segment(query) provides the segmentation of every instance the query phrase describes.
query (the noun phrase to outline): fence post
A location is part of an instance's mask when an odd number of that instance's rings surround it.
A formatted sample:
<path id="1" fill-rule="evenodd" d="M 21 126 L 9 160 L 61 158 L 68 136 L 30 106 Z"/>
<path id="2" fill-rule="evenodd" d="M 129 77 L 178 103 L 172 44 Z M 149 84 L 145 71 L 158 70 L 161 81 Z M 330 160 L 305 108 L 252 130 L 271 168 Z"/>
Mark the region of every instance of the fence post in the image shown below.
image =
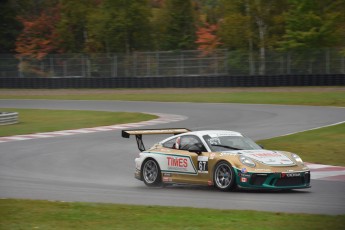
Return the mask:
<path id="1" fill-rule="evenodd" d="M 117 60 L 118 60 L 116 55 L 114 55 L 113 58 L 112 73 L 112 77 L 117 77 L 117 68 L 118 64 L 117 66 Z"/>
<path id="2" fill-rule="evenodd" d="M 147 62 L 146 65 L 147 68 L 146 75 L 147 76 L 151 75 L 150 74 L 150 57 L 148 53 L 145 54 L 147 54 L 146 61 Z"/>
<path id="3" fill-rule="evenodd" d="M 202 63 L 201 62 L 202 58 L 198 56 L 197 58 L 198 62 L 198 73 L 199 75 L 202 74 Z"/>
<path id="4" fill-rule="evenodd" d="M 280 74 L 284 74 L 284 56 L 281 56 L 280 59 Z"/>
<path id="5" fill-rule="evenodd" d="M 50 68 L 51 76 L 55 76 L 54 66 L 53 57 L 54 56 L 50 55 L 49 60 L 50 64 Z"/>
<path id="6" fill-rule="evenodd" d="M 156 77 L 158 77 L 160 73 L 159 69 L 160 67 L 160 57 L 159 52 L 156 52 Z"/>
<path id="7" fill-rule="evenodd" d="M 25 77 L 23 75 L 22 69 L 23 71 L 22 67 L 23 69 L 22 65 L 23 67 L 23 59 L 24 58 L 20 57 L 19 67 L 18 70 L 19 68 L 18 74 L 19 72 L 19 77 L 21 78 Z"/>
<path id="8" fill-rule="evenodd" d="M 313 74 L 313 61 L 311 57 L 309 59 L 309 74 Z"/>
<path id="9" fill-rule="evenodd" d="M 86 63 L 86 77 L 91 77 L 91 62 L 89 56 L 87 56 Z"/>
<path id="10" fill-rule="evenodd" d="M 85 59 L 85 55 L 83 54 L 81 57 L 82 71 L 82 76 L 85 77 L 86 77 L 86 69 L 85 71 L 86 66 L 85 68 L 86 63 Z"/>
<path id="11" fill-rule="evenodd" d="M 218 55 L 217 54 L 213 57 L 215 57 L 215 75 L 218 75 L 219 71 L 219 67 L 218 63 L 219 59 L 218 60 Z"/>
<path id="12" fill-rule="evenodd" d="M 132 69 L 133 77 L 136 77 L 137 73 L 137 55 L 138 54 L 134 53 L 132 55 L 133 60 L 133 64 Z"/>
<path id="13" fill-rule="evenodd" d="M 45 68 L 44 67 L 44 61 L 42 60 L 40 60 L 40 68 L 41 72 L 44 72 Z"/>
<path id="14" fill-rule="evenodd" d="M 184 73 L 184 56 L 182 52 L 181 51 L 180 60 L 180 68 L 179 75 L 181 75 L 181 77 Z"/>
<path id="15" fill-rule="evenodd" d="M 255 75 L 255 65 L 254 58 L 254 54 L 252 49 L 251 48 L 248 52 L 249 58 L 248 56 L 249 62 L 249 72 L 250 70 L 249 75 L 251 76 Z"/>
<path id="16" fill-rule="evenodd" d="M 326 70 L 325 69 L 327 75 L 328 74 L 330 73 L 330 52 L 329 48 L 326 48 L 325 54 Z"/>
<path id="17" fill-rule="evenodd" d="M 287 74 L 290 75 L 291 73 L 291 54 L 289 51 L 287 54 Z"/>
<path id="18" fill-rule="evenodd" d="M 63 77 L 66 77 L 67 73 L 66 62 L 66 60 L 63 60 Z"/>
<path id="19" fill-rule="evenodd" d="M 226 50 L 225 59 L 225 68 L 226 74 L 229 74 L 229 69 L 230 71 L 229 66 L 229 52 L 230 51 Z"/>

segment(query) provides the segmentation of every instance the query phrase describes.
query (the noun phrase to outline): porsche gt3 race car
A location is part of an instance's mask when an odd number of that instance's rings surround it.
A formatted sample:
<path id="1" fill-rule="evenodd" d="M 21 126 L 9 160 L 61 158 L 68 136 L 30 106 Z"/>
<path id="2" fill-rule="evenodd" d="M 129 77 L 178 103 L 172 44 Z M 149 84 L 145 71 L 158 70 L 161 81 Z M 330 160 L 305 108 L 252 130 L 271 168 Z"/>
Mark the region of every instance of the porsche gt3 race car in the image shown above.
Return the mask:
<path id="1" fill-rule="evenodd" d="M 140 151 L 139 157 L 135 159 L 136 170 L 135 173 L 135 178 L 141 180 L 148 186 L 157 186 L 163 183 L 194 184 L 213 186 L 223 191 L 232 190 L 236 188 L 257 189 L 275 189 L 277 190 L 310 188 L 310 171 L 299 156 L 293 153 L 281 151 L 274 151 L 264 149 L 249 138 L 237 132 L 221 130 L 191 131 L 184 128 L 177 128 L 171 129 L 122 130 L 122 137 L 127 138 L 131 135 L 135 135 L 138 147 Z M 142 138 L 143 135 L 151 135 L 153 134 L 174 134 L 174 135 L 154 145 L 146 151 Z"/>

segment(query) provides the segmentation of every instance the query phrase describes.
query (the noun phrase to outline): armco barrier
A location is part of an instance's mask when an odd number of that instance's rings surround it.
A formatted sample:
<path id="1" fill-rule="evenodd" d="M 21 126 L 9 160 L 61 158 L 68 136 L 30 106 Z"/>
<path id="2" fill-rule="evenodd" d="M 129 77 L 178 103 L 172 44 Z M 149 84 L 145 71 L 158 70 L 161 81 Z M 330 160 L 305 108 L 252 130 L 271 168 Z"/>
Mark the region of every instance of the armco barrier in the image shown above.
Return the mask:
<path id="1" fill-rule="evenodd" d="M 335 75 L 287 75 L 265 76 L 185 76 L 163 77 L 129 77 L 99 78 L 95 77 L 85 78 L 82 77 L 78 78 L 33 78 L 0 78 L 0 88 L 47 88 L 51 89 L 68 88 L 186 88 L 209 87 L 263 87 L 286 86 L 345 86 L 345 74 L 337 74 Z"/>
<path id="2" fill-rule="evenodd" d="M 18 113 L 16 112 L 0 112 L 0 125 L 8 125 L 18 123 Z"/>

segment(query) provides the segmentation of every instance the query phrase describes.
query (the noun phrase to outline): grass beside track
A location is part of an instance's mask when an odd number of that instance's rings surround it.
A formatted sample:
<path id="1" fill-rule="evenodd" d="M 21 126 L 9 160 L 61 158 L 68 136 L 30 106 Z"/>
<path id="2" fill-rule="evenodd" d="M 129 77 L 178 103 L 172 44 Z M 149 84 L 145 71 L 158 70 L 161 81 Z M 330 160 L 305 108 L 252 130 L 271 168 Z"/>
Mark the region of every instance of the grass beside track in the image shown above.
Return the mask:
<path id="1" fill-rule="evenodd" d="M 2 108 L 0 108 L 0 111 L 19 112 L 19 123 L 11 125 L 1 126 L 0 131 L 0 136 L 5 136 L 45 132 L 74 129 L 95 127 L 136 122 L 138 122 L 157 118 L 157 116 L 147 114 L 139 113 L 113 112 L 87 111 L 63 110 L 54 110 L 32 109 Z"/>
<path id="2" fill-rule="evenodd" d="M 258 141 L 258 143 L 262 145 L 267 149 L 283 150 L 293 152 L 299 155 L 304 161 L 308 162 L 324 164 L 341 166 L 345 166 L 345 151 L 344 153 L 345 145 L 345 123 L 337 125 L 314 130 L 307 131 L 295 134 L 286 136 L 278 137 L 270 139 Z"/>
<path id="3" fill-rule="evenodd" d="M 129 90 L 127 94 L 125 90 L 108 90 L 101 93 L 96 90 L 71 90 L 67 91 L 67 94 L 60 94 L 61 91 L 57 90 L 52 90 L 44 95 L 38 90 L 36 95 L 34 90 L 28 91 L 15 90 L 19 94 L 13 94 L 9 91 L 3 91 L 0 95 L 0 99 L 48 99 L 71 100 L 113 100 L 136 101 L 148 101 L 171 102 L 182 102 L 227 103 L 239 103 L 262 104 L 273 104 L 296 105 L 330 106 L 345 107 L 345 90 L 317 92 L 317 90 L 313 91 L 273 92 L 269 91 L 265 92 L 252 91 L 248 92 L 218 92 L 215 88 L 213 92 L 205 91 L 193 91 L 188 89 L 171 93 L 171 91 L 167 90 L 168 93 L 161 92 L 157 94 L 154 89 L 149 91 L 139 89 L 134 93 Z M 21 92 L 28 92 L 28 94 L 24 96 Z"/>
<path id="4" fill-rule="evenodd" d="M 16 230 L 21 229 L 67 229 L 82 230 L 86 229 L 90 230 L 95 229 L 99 230 L 108 229 L 120 229 L 124 230 L 129 229 L 197 229 L 262 229 L 269 230 L 284 229 L 288 230 L 303 229 L 305 230 L 330 229 L 334 230 L 341 229 L 345 226 L 345 215 L 333 216 L 325 215 L 295 214 L 264 212 L 232 210 L 221 210 L 174 207 L 144 206 L 88 203 L 79 203 L 75 202 L 71 203 L 63 202 L 2 199 L 0 202 L 0 229 Z"/>

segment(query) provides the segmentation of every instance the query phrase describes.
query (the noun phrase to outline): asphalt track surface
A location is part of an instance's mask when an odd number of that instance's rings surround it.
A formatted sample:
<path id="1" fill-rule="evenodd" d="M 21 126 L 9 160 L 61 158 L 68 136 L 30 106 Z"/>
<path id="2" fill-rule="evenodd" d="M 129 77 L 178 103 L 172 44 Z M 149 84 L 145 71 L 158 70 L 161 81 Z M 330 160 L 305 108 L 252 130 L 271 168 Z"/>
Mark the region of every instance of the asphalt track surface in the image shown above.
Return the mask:
<path id="1" fill-rule="evenodd" d="M 332 215 L 345 214 L 345 182 L 333 181 L 312 180 L 312 188 L 287 192 L 241 191 L 229 192 L 221 192 L 211 187 L 177 185 L 158 188 L 149 188 L 133 177 L 134 167 L 134 159 L 139 154 L 134 138 L 128 139 L 121 138 L 120 131 L 108 131 L 85 134 L 0 143 L 0 198 L 21 198 L 53 200 L 115 203 L 148 205 L 181 206 L 222 209 L 257 210 L 279 212 L 328 214 Z M 225 129 L 239 131 L 256 140 L 263 139 L 341 122 L 345 120 L 345 108 L 295 106 L 256 105 L 240 104 L 174 103 L 105 101 L 63 101 L 41 100 L 0 100 L 0 108 L 27 108 L 114 111 L 143 112 L 176 114 L 188 117 L 188 119 L 173 123 L 146 127 L 149 128 L 186 127 L 193 130 L 210 129 Z M 143 137 L 147 147 L 162 139 L 162 136 Z"/>

